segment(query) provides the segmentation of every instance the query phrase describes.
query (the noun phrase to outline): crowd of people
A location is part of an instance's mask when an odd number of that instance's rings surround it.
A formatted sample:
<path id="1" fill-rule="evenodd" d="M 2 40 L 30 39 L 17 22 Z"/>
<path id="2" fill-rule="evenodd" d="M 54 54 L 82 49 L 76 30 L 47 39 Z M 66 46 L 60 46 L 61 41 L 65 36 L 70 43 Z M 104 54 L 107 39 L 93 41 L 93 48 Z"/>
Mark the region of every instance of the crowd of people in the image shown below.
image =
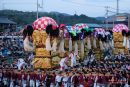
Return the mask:
<path id="1" fill-rule="evenodd" d="M 73 51 L 68 55 L 69 54 L 66 54 L 64 59 L 63 57 L 59 63 L 60 68 L 56 68 L 45 70 L 47 69 L 34 69 L 32 65 L 31 67 L 31 62 L 35 55 L 31 53 L 29 57 L 29 53 L 25 52 L 23 48 L 23 40 L 19 38 L 8 38 L 7 39 L 6 34 L 4 38 L 0 38 L 0 62 L 1 60 L 0 67 L 0 87 L 130 87 L 130 58 L 125 56 L 124 54 L 120 53 L 112 58 L 108 57 L 105 54 L 105 58 L 101 60 L 96 60 L 94 52 L 90 51 L 88 54 L 87 58 L 83 61 L 79 63 L 78 58 L 77 60 L 78 54 Z M 26 62 L 27 66 L 22 69 L 22 67 L 17 66 L 17 64 L 20 59 L 22 59 Z M 68 63 L 70 60 L 71 64 Z"/>
<path id="2" fill-rule="evenodd" d="M 13 37 L 14 33 L 11 38 L 11 35 L 10 37 L 6 37 L 9 35 L 7 33 L 7 35 L 0 37 L 0 65 L 2 63 L 6 64 L 10 64 L 14 61 L 13 60 L 17 59 L 16 60 L 19 58 L 27 58 L 28 57 L 28 53 L 24 51 L 23 46 L 23 39 L 18 36 L 19 37 Z M 6 60 L 8 61 L 5 61 Z"/>
<path id="3" fill-rule="evenodd" d="M 0 32 L 0 36 L 22 36 L 22 33 L 20 32 Z"/>
<path id="4" fill-rule="evenodd" d="M 116 61 L 105 61 L 95 62 L 95 64 L 90 66 L 91 65 L 77 65 L 73 67 L 70 67 L 61 71 L 59 69 L 41 70 L 35 70 L 29 69 L 23 70 L 19 70 L 15 67 L 16 68 L 5 66 L 1 66 L 0 69 L 0 82 L 1 87 L 129 87 L 130 85 L 130 76 L 129 67 L 128 67 L 130 63 L 129 62 L 130 60 L 126 59 L 123 63 L 122 61 L 116 63 Z"/>
<path id="5" fill-rule="evenodd" d="M 92 61 L 87 63 L 83 63 L 83 62 L 79 64 L 71 60 L 70 58 L 73 56 L 75 55 L 75 59 L 77 55 L 72 52 L 70 55 L 66 55 L 65 59 L 66 61 L 65 63 L 67 67 L 66 69 L 63 65 L 60 69 L 50 69 L 46 70 L 38 69 L 36 70 L 32 68 L 29 68 L 18 70 L 17 67 L 8 66 L 4 65 L 0 66 L 0 82 L 1 87 L 129 87 L 130 85 L 130 60 L 128 57 L 124 57 L 126 56 L 120 54 L 118 55 L 113 59 L 104 60 L 104 59 L 99 61 L 95 60 Z M 68 66 L 67 61 L 69 61 L 69 58 L 72 64 L 73 63 L 74 64 L 69 65 Z M 63 61 L 62 59 L 60 62 Z M 60 63 L 59 64 L 60 66 Z"/>

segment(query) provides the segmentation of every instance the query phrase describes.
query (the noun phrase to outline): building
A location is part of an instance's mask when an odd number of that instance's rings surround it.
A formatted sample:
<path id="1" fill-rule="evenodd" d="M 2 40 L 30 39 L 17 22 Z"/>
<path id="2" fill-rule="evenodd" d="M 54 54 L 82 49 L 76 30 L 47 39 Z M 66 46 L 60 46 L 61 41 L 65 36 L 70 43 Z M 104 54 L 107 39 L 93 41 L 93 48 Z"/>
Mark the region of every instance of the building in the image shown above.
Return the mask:
<path id="1" fill-rule="evenodd" d="M 98 24 L 95 24 L 87 23 L 87 26 L 90 28 L 102 28 L 102 26 Z"/>
<path id="2" fill-rule="evenodd" d="M 124 24 L 129 27 L 130 30 L 130 14 L 126 13 L 120 13 L 117 15 L 115 15 L 108 17 L 106 21 L 108 22 L 108 27 L 110 23 L 111 24 L 114 26 L 116 24 Z"/>
<path id="3" fill-rule="evenodd" d="M 96 19 L 103 22 L 104 23 L 99 25 L 101 26 L 105 29 L 113 29 L 113 27 L 117 24 L 124 24 L 129 27 L 130 30 L 130 14 L 126 13 L 119 13 L 118 15 L 114 15 L 110 16 L 108 18 L 100 17 L 99 17 Z"/>
<path id="4" fill-rule="evenodd" d="M 108 20 L 108 24 L 124 24 L 128 26 L 128 24 L 129 14 L 125 13 L 121 13 L 117 15 L 115 15 L 108 17 L 107 22 Z"/>
<path id="5" fill-rule="evenodd" d="M 0 18 L 0 31 L 4 31 L 9 32 L 15 31 L 16 27 L 16 23 L 12 21 L 7 18 Z"/>
<path id="6" fill-rule="evenodd" d="M 100 27 L 101 25 L 103 29 L 105 29 L 112 30 L 114 26 L 114 24 L 100 24 Z"/>

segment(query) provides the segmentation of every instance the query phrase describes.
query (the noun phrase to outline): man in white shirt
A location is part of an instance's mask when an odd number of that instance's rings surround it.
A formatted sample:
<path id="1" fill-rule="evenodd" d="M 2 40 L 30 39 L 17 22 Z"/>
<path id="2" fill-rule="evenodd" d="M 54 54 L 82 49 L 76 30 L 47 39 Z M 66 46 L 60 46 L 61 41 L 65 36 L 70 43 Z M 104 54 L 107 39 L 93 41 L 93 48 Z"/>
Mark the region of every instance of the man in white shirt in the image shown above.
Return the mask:
<path id="1" fill-rule="evenodd" d="M 25 62 L 21 57 L 20 60 L 19 58 L 17 64 L 18 70 L 22 70 L 20 69 L 25 66 L 26 63 Z"/>
<path id="2" fill-rule="evenodd" d="M 67 64 L 68 60 L 68 56 L 66 54 L 66 57 L 60 60 L 62 61 L 59 62 L 60 66 L 60 70 L 63 70 L 68 68 Z"/>
<path id="3" fill-rule="evenodd" d="M 72 51 L 70 55 L 69 56 L 71 59 L 71 67 L 73 67 L 77 65 L 77 64 L 76 60 L 78 55 L 76 55 L 78 54 Z"/>
<path id="4" fill-rule="evenodd" d="M 60 87 L 62 84 L 62 78 L 63 78 L 61 74 L 63 73 L 59 72 L 56 76 L 55 78 L 56 84 L 56 86 L 54 87 Z"/>
<path id="5" fill-rule="evenodd" d="M 63 77 L 63 85 L 64 87 L 68 87 L 69 86 L 68 83 L 69 76 L 68 73 L 65 73 Z"/>

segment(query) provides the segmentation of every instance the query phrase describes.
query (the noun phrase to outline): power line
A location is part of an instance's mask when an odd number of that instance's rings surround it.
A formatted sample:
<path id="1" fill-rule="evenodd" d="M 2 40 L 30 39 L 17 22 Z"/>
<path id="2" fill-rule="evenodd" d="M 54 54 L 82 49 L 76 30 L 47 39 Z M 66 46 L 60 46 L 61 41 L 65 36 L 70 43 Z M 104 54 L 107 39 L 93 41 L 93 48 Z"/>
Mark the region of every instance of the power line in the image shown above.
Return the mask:
<path id="1" fill-rule="evenodd" d="M 39 13 L 38 15 L 39 11 L 38 13 L 39 10 L 38 8 L 39 8 L 38 4 L 39 6 L 38 0 L 37 1 L 37 20 L 38 18 Z"/>
<path id="2" fill-rule="evenodd" d="M 2 2 L 5 4 L 13 4 L 17 5 L 22 4 L 20 5 L 25 4 L 34 4 L 36 3 L 24 2 Z"/>
<path id="3" fill-rule="evenodd" d="M 84 5 L 84 6 L 88 5 L 93 7 L 93 6 L 102 8 L 106 7 L 104 6 L 92 4 L 86 4 L 74 2 L 72 1 L 64 0 L 64 2 L 68 2 L 74 4 L 82 6 Z"/>
<path id="4" fill-rule="evenodd" d="M 13 5 L 14 6 L 14 4 L 16 5 L 15 6 L 18 5 L 19 6 L 20 5 L 24 5 L 22 4 L 27 5 L 29 4 L 27 3 L 13 3 L 9 4 L 11 3 L 2 3 L 2 10 L 8 9 L 6 5 Z M 34 5 L 34 3 L 33 3 L 29 5 Z"/>
<path id="5" fill-rule="evenodd" d="M 110 7 L 106 6 L 105 9 L 106 7 L 106 21 L 105 19 L 106 23 L 106 28 L 108 31 L 108 19 L 107 21 L 108 15 L 108 8 Z"/>
<path id="6" fill-rule="evenodd" d="M 129 10 L 128 19 L 128 27 L 130 30 L 130 12 Z"/>
<path id="7" fill-rule="evenodd" d="M 116 12 L 109 10 L 107 11 L 111 13 L 116 13 Z"/>
<path id="8" fill-rule="evenodd" d="M 81 6 L 87 6 L 85 5 L 89 6 L 88 5 L 92 7 L 93 7 L 106 8 L 106 6 L 99 5 L 91 4 L 86 4 L 74 2 L 72 1 L 64 0 L 65 2 L 69 2 L 73 4 L 75 4 Z M 118 2 L 118 6 L 117 6 L 118 8 L 118 14 L 120 10 L 121 11 L 127 12 L 127 10 L 119 9 L 119 1 L 117 0 Z M 112 6 L 108 6 L 110 9 L 117 10 L 117 8 L 111 7 Z"/>
<path id="9" fill-rule="evenodd" d="M 119 9 L 119 11 L 128 12 L 127 10 Z M 109 6 L 110 9 L 117 10 L 116 8 L 110 7 Z"/>
<path id="10" fill-rule="evenodd" d="M 71 3 L 79 6 L 89 6 L 93 7 L 106 8 L 106 6 L 93 4 L 88 4 L 84 3 L 86 4 L 76 2 L 69 0 L 62 0 L 67 3 Z M 12 5 L 10 4 L 14 5 L 13 4 L 17 5 L 28 4 L 32 4 L 36 5 L 36 3 L 30 2 L 14 2 L 16 3 L 12 2 L 7 2 L 4 4 L 7 4 Z M 110 9 L 117 10 L 117 9 L 109 6 L 108 8 L 108 12 L 111 13 L 117 13 L 115 12 L 110 10 Z M 38 8 L 43 8 L 43 0 L 42 1 L 40 5 L 38 2 Z M 125 11 L 127 10 L 123 10 L 118 8 L 118 10 L 123 11 L 127 12 Z M 88 8 L 83 8 L 86 9 Z M 4 7 L 5 7 L 5 6 L 4 5 Z"/>

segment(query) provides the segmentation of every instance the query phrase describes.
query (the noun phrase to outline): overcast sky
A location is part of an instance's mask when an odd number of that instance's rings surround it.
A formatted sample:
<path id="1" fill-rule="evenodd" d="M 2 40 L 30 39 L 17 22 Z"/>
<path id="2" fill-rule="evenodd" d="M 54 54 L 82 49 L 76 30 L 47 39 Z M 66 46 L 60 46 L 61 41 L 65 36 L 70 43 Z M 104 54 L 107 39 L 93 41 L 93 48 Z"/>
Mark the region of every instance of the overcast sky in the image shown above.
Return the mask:
<path id="1" fill-rule="evenodd" d="M 118 0 L 43 0 L 43 8 L 39 8 L 39 11 L 44 11 L 46 12 L 55 11 L 63 13 L 71 14 L 75 14 L 75 13 L 79 15 L 82 14 L 84 14 L 88 16 L 94 17 L 101 16 L 105 16 L 105 6 L 110 6 L 108 7 L 116 8 L 116 1 Z M 15 10 L 30 11 L 35 11 L 37 10 L 36 5 L 37 0 L 0 0 L 0 9 L 11 9 Z M 123 13 L 124 12 L 130 12 L 130 0 L 119 0 L 119 6 L 121 10 L 119 11 Z M 109 10 L 116 12 L 116 9 L 113 9 L 109 8 Z M 39 0 L 39 3 L 42 7 L 42 0 Z M 110 12 L 109 15 L 110 15 L 114 14 Z"/>

